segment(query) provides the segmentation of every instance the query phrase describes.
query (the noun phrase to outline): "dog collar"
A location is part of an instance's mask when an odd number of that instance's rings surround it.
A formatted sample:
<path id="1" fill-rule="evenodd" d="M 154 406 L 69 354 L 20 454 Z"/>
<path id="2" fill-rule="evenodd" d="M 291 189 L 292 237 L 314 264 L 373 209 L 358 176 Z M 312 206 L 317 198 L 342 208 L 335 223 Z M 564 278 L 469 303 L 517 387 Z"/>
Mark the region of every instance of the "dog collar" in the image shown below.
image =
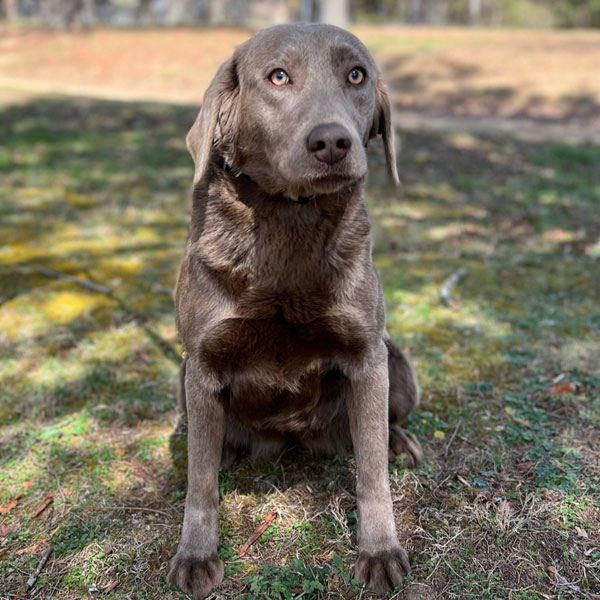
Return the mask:
<path id="1" fill-rule="evenodd" d="M 214 158 L 214 163 L 216 167 L 225 172 L 233 173 L 236 177 L 241 176 L 245 177 L 257 185 L 250 177 L 238 171 L 236 172 L 233 167 L 228 161 L 225 156 L 218 154 Z M 309 201 L 311 197 L 303 197 L 301 196 L 296 199 L 292 199 L 293 202 L 302 205 L 306 205 Z"/>

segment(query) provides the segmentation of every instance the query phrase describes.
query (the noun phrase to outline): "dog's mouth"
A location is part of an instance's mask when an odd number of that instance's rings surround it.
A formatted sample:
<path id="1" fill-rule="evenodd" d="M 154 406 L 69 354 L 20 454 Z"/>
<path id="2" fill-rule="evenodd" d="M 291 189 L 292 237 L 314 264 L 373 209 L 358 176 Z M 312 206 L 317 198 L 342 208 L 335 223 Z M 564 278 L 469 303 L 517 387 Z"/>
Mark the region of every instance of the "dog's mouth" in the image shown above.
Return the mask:
<path id="1" fill-rule="evenodd" d="M 333 194 L 357 182 L 361 178 L 354 175 L 331 173 L 317 176 L 309 177 L 302 180 L 289 183 L 286 195 L 293 199 L 301 197 L 311 197 L 321 195 Z"/>
<path id="2" fill-rule="evenodd" d="M 285 195 L 292 199 L 296 200 L 300 198 L 308 198 L 320 195 L 326 195 L 338 193 L 345 188 L 354 184 L 361 180 L 363 176 L 345 173 L 326 173 L 311 176 L 288 183 Z"/>
<path id="3" fill-rule="evenodd" d="M 347 183 L 355 181 L 357 178 L 356 176 L 348 174 L 331 173 L 318 176 L 313 181 L 318 184 L 330 184 Z"/>

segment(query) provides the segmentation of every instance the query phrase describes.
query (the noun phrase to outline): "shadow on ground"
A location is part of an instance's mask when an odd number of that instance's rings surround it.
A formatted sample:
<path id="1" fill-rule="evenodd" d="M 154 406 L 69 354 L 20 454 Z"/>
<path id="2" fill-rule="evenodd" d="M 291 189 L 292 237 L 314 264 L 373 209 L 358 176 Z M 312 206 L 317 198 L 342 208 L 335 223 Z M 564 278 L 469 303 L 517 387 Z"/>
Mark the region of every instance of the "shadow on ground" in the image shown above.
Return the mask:
<path id="1" fill-rule="evenodd" d="M 426 465 L 412 473 L 400 462 L 389 467 L 399 534 L 411 553 L 415 578 L 446 598 L 540 598 L 559 589 L 551 567 L 566 581 L 592 593 L 600 591 L 592 533 L 599 525 L 598 464 L 600 319 L 596 308 L 600 289 L 599 147 L 534 144 L 485 135 L 402 133 L 402 192 L 392 192 L 387 186 L 383 156 L 374 143 L 367 197 L 373 219 L 374 258 L 384 284 L 390 334 L 412 353 L 424 389 L 423 405 L 409 423 L 426 448 Z M 22 494 L 1 525 L 0 576 L 8 594 L 18 594 L 47 545 L 56 550 L 37 585 L 47 597 L 70 599 L 118 580 L 111 597 L 179 598 L 165 583 L 166 564 L 177 542 L 184 496 L 185 436 L 172 436 L 178 418 L 174 406 L 177 341 L 170 293 L 185 240 L 192 165 L 183 141 L 197 110 L 175 106 L 43 97 L 0 109 L 0 130 L 5 132 L 0 154 L 0 462 L 0 503 Z M 220 474 L 222 551 L 228 577 L 217 597 L 292 598 L 361 596 L 347 574 L 355 557 L 355 507 L 352 458 L 319 460 L 295 451 L 272 463 L 253 465 L 243 462 Z M 270 511 L 278 514 L 277 520 L 243 559 L 234 556 L 255 527 Z M 469 271 L 455 289 L 455 306 L 443 306 L 438 295 L 442 281 L 462 266 Z M 109 286 L 112 294 L 99 293 L 40 273 L 39 266 Z M 37 518 L 32 515 L 49 492 L 55 502 Z M 552 393 L 557 382 L 572 386 Z"/>
<path id="2" fill-rule="evenodd" d="M 416 61 L 413 53 L 387 53 L 379 62 L 390 88 L 398 110 L 410 111 L 425 115 L 449 117 L 495 118 L 499 117 L 529 119 L 536 121 L 541 125 L 550 123 L 573 124 L 585 127 L 597 127 L 600 122 L 600 105 L 596 94 L 588 91 L 562 93 L 554 97 L 529 89 L 530 82 L 525 79 L 519 82 L 518 76 L 509 84 L 491 84 L 489 67 L 485 74 L 478 58 L 470 62 L 454 60 L 444 56 L 436 56 L 435 60 Z"/>

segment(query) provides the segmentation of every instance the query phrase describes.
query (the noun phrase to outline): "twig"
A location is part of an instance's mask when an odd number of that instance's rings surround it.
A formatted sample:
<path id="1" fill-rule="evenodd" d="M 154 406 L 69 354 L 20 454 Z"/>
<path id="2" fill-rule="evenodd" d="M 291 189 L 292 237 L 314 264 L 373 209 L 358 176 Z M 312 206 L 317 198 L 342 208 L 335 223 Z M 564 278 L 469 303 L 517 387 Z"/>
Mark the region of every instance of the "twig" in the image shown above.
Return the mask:
<path id="1" fill-rule="evenodd" d="M 82 279 L 71 275 L 52 270 L 42 266 L 38 266 L 36 271 L 45 276 L 57 279 L 69 281 L 89 290 L 101 293 L 111 295 L 113 294 L 113 290 L 106 286 L 87 280 Z"/>
<path id="2" fill-rule="evenodd" d="M 433 576 L 437 570 L 440 565 L 442 561 L 450 551 L 449 547 L 451 542 L 452 542 L 464 532 L 460 530 L 453 536 L 444 544 L 440 547 L 444 550 L 440 556 L 434 568 L 430 574 L 426 577 L 425 581 L 429 581 Z"/>
<path id="3" fill-rule="evenodd" d="M 54 502 L 54 497 L 51 493 L 47 493 L 45 498 L 43 502 L 35 511 L 32 516 L 32 518 L 35 518 L 41 514 L 48 506 Z"/>
<path id="4" fill-rule="evenodd" d="M 26 587 L 27 591 L 31 590 L 35 584 L 43 568 L 51 554 L 54 548 L 51 545 L 46 551 L 42 557 L 35 572 L 30 576 L 26 583 Z"/>
<path id="5" fill-rule="evenodd" d="M 163 515 L 171 518 L 171 515 L 167 512 L 156 509 L 146 507 L 124 506 L 111 505 L 107 506 L 84 506 L 78 507 L 85 510 L 122 510 L 139 511 L 155 513 Z"/>
<path id="6" fill-rule="evenodd" d="M 238 553 L 236 557 L 240 558 L 244 556 L 250 546 L 259 539 L 275 518 L 277 513 L 270 513 L 258 527 L 255 531 L 250 537 L 244 544 Z"/>
<path id="7" fill-rule="evenodd" d="M 103 594 L 107 594 L 111 591 L 117 587 L 118 587 L 120 582 L 117 580 L 113 580 L 103 588 Z"/>
<path id="8" fill-rule="evenodd" d="M 450 447 L 452 444 L 455 438 L 462 423 L 463 422 L 459 420 L 453 432 L 453 433 L 444 450 L 444 456 L 447 458 Z"/>
<path id="9" fill-rule="evenodd" d="M 466 267 L 460 267 L 446 279 L 445 279 L 440 288 L 440 299 L 447 307 L 456 307 L 456 303 L 452 297 L 452 290 L 463 277 L 467 275 L 468 271 Z"/>
<path id="10" fill-rule="evenodd" d="M 68 281 L 89 290 L 105 294 L 113 299 L 123 311 L 125 311 L 136 323 L 142 327 L 150 339 L 160 348 L 164 355 L 178 365 L 180 364 L 180 355 L 170 343 L 152 330 L 147 324 L 148 319 L 145 315 L 138 313 L 117 296 L 111 288 L 92 281 L 83 279 L 47 268 L 39 265 L 36 270 L 41 274 L 56 279 Z"/>

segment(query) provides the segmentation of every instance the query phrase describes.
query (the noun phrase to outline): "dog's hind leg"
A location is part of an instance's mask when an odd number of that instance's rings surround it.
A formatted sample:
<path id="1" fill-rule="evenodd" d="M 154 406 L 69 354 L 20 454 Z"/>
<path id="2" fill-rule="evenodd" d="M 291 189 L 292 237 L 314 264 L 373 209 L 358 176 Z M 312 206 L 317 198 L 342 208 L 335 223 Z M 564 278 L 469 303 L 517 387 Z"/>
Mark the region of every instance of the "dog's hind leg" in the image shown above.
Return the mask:
<path id="1" fill-rule="evenodd" d="M 187 416 L 186 396 L 185 385 L 185 380 L 186 366 L 188 358 L 187 353 L 183 353 L 182 362 L 180 367 L 178 384 L 177 389 L 177 404 L 180 411 L 182 415 Z"/>
<path id="2" fill-rule="evenodd" d="M 411 364 L 405 355 L 394 343 L 386 332 L 384 341 L 388 350 L 389 396 L 389 458 L 391 462 L 397 455 L 404 452 L 406 456 L 407 465 L 414 468 L 423 462 L 423 453 L 420 443 L 413 434 L 405 430 L 401 426 L 413 409 L 417 407 L 420 401 L 420 391 L 417 379 Z"/>

